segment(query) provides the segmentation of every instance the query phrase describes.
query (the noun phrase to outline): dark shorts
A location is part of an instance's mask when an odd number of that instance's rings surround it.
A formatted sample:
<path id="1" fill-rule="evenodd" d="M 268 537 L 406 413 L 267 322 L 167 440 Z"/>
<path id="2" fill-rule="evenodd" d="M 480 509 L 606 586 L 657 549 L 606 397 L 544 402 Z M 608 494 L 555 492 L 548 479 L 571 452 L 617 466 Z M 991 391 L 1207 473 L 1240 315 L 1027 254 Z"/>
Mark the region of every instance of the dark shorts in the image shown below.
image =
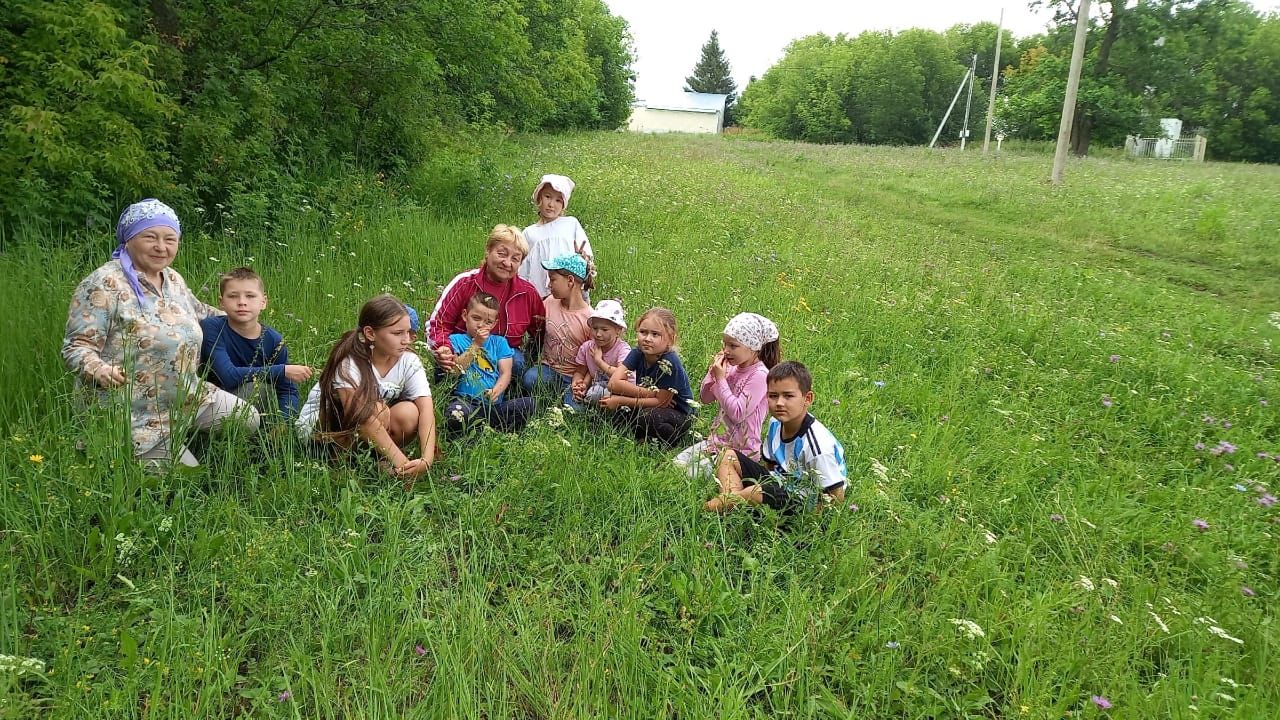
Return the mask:
<path id="1" fill-rule="evenodd" d="M 734 450 L 740 466 L 744 488 L 760 485 L 765 505 L 776 511 L 789 514 L 805 510 L 812 510 L 816 507 L 821 494 L 799 484 L 792 478 L 777 471 L 777 465 L 773 463 L 762 464 L 739 451 Z M 829 490 L 833 490 L 840 486 L 833 486 Z"/>

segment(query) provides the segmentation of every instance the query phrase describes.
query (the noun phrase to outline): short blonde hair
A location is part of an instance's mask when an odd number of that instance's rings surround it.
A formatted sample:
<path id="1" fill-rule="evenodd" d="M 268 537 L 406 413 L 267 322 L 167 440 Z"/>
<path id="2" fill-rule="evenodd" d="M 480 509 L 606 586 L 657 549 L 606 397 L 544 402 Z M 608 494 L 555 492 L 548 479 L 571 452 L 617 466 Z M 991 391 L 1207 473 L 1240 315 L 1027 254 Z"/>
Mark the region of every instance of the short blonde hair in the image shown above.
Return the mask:
<path id="1" fill-rule="evenodd" d="M 516 227 L 504 224 L 497 224 L 490 233 L 485 248 L 486 254 L 499 244 L 509 244 L 521 252 L 522 256 L 528 257 L 529 251 L 529 246 L 521 231 Z"/>

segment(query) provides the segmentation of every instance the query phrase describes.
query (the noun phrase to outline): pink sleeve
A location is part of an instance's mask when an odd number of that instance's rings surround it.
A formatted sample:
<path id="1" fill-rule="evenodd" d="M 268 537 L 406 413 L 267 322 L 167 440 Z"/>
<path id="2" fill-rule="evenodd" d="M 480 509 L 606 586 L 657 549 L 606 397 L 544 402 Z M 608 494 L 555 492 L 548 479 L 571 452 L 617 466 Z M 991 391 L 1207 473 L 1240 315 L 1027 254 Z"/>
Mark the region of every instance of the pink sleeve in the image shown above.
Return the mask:
<path id="1" fill-rule="evenodd" d="M 699 391 L 699 398 L 702 403 L 708 403 L 718 399 L 715 393 L 715 381 L 712 372 L 708 370 L 701 383 Z"/>
<path id="2" fill-rule="evenodd" d="M 729 421 L 735 423 L 740 423 L 749 418 L 753 411 L 764 402 L 767 389 L 766 374 L 756 372 L 749 378 L 740 395 L 733 395 L 726 379 L 714 382 L 715 390 L 719 400 L 721 410 Z"/>

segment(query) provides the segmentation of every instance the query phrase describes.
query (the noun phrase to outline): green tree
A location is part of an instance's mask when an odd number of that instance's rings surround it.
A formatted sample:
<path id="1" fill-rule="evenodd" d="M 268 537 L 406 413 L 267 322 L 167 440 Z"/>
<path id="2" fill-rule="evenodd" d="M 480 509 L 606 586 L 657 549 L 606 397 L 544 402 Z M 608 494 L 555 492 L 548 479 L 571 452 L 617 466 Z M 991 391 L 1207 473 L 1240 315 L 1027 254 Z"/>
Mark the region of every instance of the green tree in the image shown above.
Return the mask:
<path id="1" fill-rule="evenodd" d="M 712 30 L 708 39 L 701 49 L 700 57 L 693 70 L 693 74 L 685 79 L 684 92 L 726 94 L 725 117 L 725 125 L 732 124 L 733 109 L 736 99 L 736 85 L 732 78 L 730 66 L 719 43 L 717 30 Z"/>

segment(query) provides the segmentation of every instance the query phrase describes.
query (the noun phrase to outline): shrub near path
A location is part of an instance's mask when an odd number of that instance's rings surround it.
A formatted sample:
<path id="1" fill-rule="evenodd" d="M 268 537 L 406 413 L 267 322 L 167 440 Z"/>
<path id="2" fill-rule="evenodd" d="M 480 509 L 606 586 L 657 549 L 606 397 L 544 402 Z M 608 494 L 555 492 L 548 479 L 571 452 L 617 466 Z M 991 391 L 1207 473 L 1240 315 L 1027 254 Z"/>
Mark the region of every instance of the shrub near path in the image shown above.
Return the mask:
<path id="1" fill-rule="evenodd" d="M 265 276 L 272 303 L 268 317 L 306 361 L 317 364 L 363 300 L 384 287 L 426 310 L 447 278 L 478 261 L 485 230 L 497 221 L 528 223 L 527 193 L 542 172 L 566 172 L 580 183 L 571 208 L 591 234 L 604 280 L 596 297 L 622 296 L 631 317 L 661 301 L 680 317 L 682 353 L 692 374 L 705 369 L 726 319 L 739 310 L 763 311 L 780 324 L 785 353 L 815 370 L 818 414 L 848 448 L 852 507 L 785 523 L 774 515 L 707 517 L 697 509 L 712 488 L 681 478 L 662 456 L 576 418 L 548 412 L 519 438 L 488 433 L 462 445 L 410 497 L 366 468 L 334 470 L 310 462 L 284 441 L 215 440 L 202 471 L 147 477 L 120 453 L 119 431 L 103 418 L 87 422 L 87 450 L 80 454 L 57 349 L 71 287 L 109 251 L 45 252 L 17 239 L 0 256 L 0 377 L 6 390 L 0 458 L 0 716 L 21 717 L 705 717 L 1270 717 L 1278 703 L 1274 665 L 1280 435 L 1276 342 L 1280 341 L 1280 175 L 1275 168 L 1089 161 L 1072 165 L 1064 189 L 1047 187 L 1045 157 L 663 137 L 590 134 L 516 137 L 490 159 L 502 176 L 482 179 L 467 203 L 450 209 L 362 206 L 324 226 L 300 217 L 291 231 L 246 246 L 222 237 L 187 237 L 176 265 L 195 289 L 248 256 Z"/>

